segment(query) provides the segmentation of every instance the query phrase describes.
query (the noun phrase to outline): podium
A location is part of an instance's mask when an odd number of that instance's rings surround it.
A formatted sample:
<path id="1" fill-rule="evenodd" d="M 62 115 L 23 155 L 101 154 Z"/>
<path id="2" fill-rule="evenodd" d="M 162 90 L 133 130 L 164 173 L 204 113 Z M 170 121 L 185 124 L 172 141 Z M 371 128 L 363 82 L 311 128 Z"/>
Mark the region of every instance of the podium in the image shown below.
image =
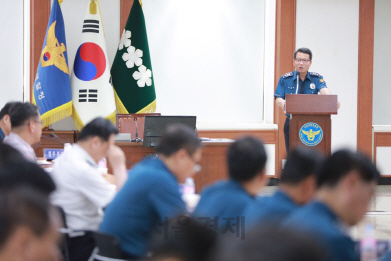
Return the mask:
<path id="1" fill-rule="evenodd" d="M 302 94 L 298 95 L 290 94 L 286 96 L 286 113 L 291 114 L 292 116 L 290 121 L 289 138 L 289 149 L 293 148 L 297 146 L 312 147 L 325 154 L 331 154 L 331 114 L 337 114 L 338 106 L 337 95 L 324 95 Z"/>

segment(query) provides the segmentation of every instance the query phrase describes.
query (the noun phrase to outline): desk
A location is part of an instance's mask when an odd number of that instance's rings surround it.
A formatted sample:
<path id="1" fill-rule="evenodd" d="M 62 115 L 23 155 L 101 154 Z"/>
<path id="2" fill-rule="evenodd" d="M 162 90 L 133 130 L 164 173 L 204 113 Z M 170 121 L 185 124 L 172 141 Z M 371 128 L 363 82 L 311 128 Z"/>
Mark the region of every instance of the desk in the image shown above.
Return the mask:
<path id="1" fill-rule="evenodd" d="M 75 131 L 42 131 L 42 135 L 41 139 L 39 143 L 33 145 L 34 150 L 37 157 L 43 157 L 43 149 L 45 148 L 62 149 L 64 148 L 64 143 L 69 143 L 73 144 L 75 141 Z M 54 133 L 57 137 L 53 137 L 49 136 Z"/>
<path id="2" fill-rule="evenodd" d="M 228 175 L 226 163 L 226 152 L 231 142 L 213 142 L 209 141 L 207 142 L 203 142 L 204 147 L 203 150 L 203 156 L 201 162 L 202 170 L 195 175 L 194 179 L 196 187 L 196 192 L 199 193 L 205 186 L 214 182 L 220 179 L 226 179 Z M 74 131 L 44 131 L 42 135 L 46 137 L 45 139 L 42 138 L 40 143 L 35 146 L 35 152 L 38 157 L 43 157 L 43 148 L 63 148 L 63 142 L 73 143 L 76 135 Z M 139 162 L 144 157 L 155 153 L 155 148 L 143 147 L 142 143 L 128 142 L 115 142 L 125 153 L 127 161 L 127 168 L 130 169 L 135 164 Z M 54 133 L 61 139 L 50 138 L 50 133 Z M 109 173 L 113 173 L 109 165 Z"/>
<path id="3" fill-rule="evenodd" d="M 231 142 L 204 142 L 203 145 L 204 145 L 202 159 L 200 163 L 203 169 L 195 175 L 194 179 L 196 187 L 196 192 L 199 193 L 205 186 L 214 182 L 220 179 L 226 179 L 228 175 L 227 171 L 226 160 L 226 152 Z M 127 162 L 127 167 L 130 168 L 136 163 L 140 161 L 143 158 L 148 155 L 154 154 L 155 152 L 154 148 L 147 147 L 143 147 L 142 143 L 126 142 L 115 142 L 124 152 L 126 156 Z"/>

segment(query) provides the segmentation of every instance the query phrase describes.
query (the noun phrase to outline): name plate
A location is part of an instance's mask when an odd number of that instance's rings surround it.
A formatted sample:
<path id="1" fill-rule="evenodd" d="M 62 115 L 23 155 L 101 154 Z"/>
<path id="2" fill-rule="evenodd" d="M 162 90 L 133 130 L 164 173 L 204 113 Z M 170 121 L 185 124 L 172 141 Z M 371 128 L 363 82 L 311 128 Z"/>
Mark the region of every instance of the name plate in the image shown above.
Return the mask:
<path id="1" fill-rule="evenodd" d="M 59 156 L 64 152 L 64 149 L 56 149 L 48 148 L 44 148 L 43 150 L 44 158 L 48 160 L 53 160 L 57 158 Z"/>

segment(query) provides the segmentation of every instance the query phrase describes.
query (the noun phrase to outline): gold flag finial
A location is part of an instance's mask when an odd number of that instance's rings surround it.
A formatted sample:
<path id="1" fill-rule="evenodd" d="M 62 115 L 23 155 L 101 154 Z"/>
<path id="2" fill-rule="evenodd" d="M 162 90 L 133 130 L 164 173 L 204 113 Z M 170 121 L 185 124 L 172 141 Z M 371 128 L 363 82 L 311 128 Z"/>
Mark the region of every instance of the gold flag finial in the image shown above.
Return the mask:
<path id="1" fill-rule="evenodd" d="M 97 5 L 95 1 L 96 0 L 91 0 L 90 7 L 90 11 L 89 9 L 90 14 L 96 14 L 97 12 Z"/>

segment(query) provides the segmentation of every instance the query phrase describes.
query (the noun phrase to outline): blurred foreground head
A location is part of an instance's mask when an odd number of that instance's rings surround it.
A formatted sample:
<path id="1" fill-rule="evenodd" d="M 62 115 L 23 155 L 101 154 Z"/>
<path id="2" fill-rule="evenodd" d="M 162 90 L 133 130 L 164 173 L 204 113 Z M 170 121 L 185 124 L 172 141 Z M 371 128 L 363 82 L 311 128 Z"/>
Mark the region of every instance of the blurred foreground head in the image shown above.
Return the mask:
<path id="1" fill-rule="evenodd" d="M 47 196 L 32 188 L 27 186 L 20 186 L 16 188 L 0 188 L 0 261 L 17 260 L 40 261 L 58 260 L 59 255 L 58 248 L 59 234 L 57 230 L 60 226 L 60 218 L 57 212 L 50 204 Z"/>
<path id="2" fill-rule="evenodd" d="M 285 166 L 281 173 L 280 184 L 281 189 L 288 193 L 293 200 L 298 204 L 304 204 L 310 201 L 314 197 L 316 190 L 316 180 L 320 166 L 323 160 L 323 155 L 316 150 L 304 147 L 296 147 L 289 152 Z"/>
<path id="3" fill-rule="evenodd" d="M 326 159 L 321 168 L 317 179 L 318 193 L 318 198 L 328 204 L 339 217 L 342 221 L 351 226 L 358 223 L 366 212 L 371 199 L 375 192 L 376 186 L 380 173 L 368 157 L 362 153 L 348 150 L 338 150 Z"/>
<path id="4" fill-rule="evenodd" d="M 170 170 L 177 178 L 179 183 L 184 183 L 186 179 L 194 174 L 195 168 L 201 161 L 202 153 L 202 144 L 196 135 L 195 130 L 183 124 L 172 124 L 167 127 L 163 134 L 156 151 L 161 159 L 163 160 Z"/>
<path id="5" fill-rule="evenodd" d="M 0 143 L 0 189 L 8 188 L 6 189 L 16 188 L 20 186 L 28 186 L 48 196 L 52 192 L 55 190 L 55 185 L 52 179 L 47 172 L 37 165 L 26 160 L 17 150 L 10 146 L 6 144 Z"/>
<path id="6" fill-rule="evenodd" d="M 254 196 L 267 184 L 268 180 L 266 173 L 266 168 L 267 154 L 263 142 L 256 137 L 248 136 L 243 136 L 231 144 L 227 152 L 227 159 L 229 178 L 239 183 L 243 186 L 247 187 L 246 191 L 250 194 Z"/>
<path id="7" fill-rule="evenodd" d="M 235 240 L 226 241 L 222 241 L 217 248 L 216 251 L 209 260 L 212 261 L 315 261 L 325 261 L 325 250 L 311 236 L 304 233 L 284 228 L 283 230 L 277 227 L 269 226 L 267 227 L 259 227 L 248 232 L 245 239 L 239 241 Z"/>
<path id="8" fill-rule="evenodd" d="M 97 117 L 84 126 L 79 135 L 77 143 L 80 146 L 97 162 L 107 155 L 107 153 L 111 146 L 113 146 L 115 142 L 115 137 L 118 133 L 118 131 L 114 125 L 108 120 L 101 117 Z"/>
<path id="9" fill-rule="evenodd" d="M 170 220 L 167 220 L 159 230 L 160 233 L 155 232 L 152 238 L 151 250 L 152 258 L 147 260 L 155 261 L 199 261 L 206 260 L 215 246 L 216 240 L 216 232 L 206 227 L 194 219 L 184 215 L 182 215 Z"/>

